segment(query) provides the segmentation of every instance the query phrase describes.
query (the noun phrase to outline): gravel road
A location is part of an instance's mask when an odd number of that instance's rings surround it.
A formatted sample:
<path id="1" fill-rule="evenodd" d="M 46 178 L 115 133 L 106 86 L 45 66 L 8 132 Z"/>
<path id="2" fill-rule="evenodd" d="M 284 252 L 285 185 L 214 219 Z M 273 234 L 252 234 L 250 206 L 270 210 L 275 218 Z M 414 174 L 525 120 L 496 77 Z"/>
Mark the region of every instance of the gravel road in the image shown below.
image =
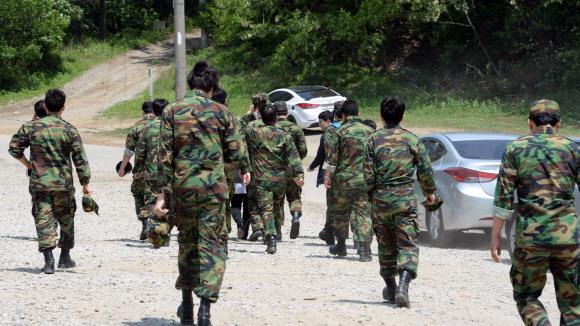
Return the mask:
<path id="1" fill-rule="evenodd" d="M 400 309 L 384 304 L 381 295 L 383 284 L 378 272 L 376 243 L 373 244 L 373 262 L 359 263 L 351 247 L 347 259 L 335 259 L 328 255 L 327 247 L 316 237 L 324 222 L 324 189 L 314 187 L 315 173 L 308 173 L 304 192 L 305 210 L 300 239 L 288 240 L 289 225 L 285 225 L 285 240 L 280 244 L 277 255 L 266 255 L 264 245 L 232 239 L 221 300 L 211 309 L 215 325 L 521 325 L 511 295 L 508 260 L 498 264 L 491 262 L 484 234 L 464 234 L 453 248 L 439 249 L 422 242 L 420 252 L 419 278 L 411 284 L 412 309 Z M 181 294 L 173 288 L 177 273 L 177 245 L 174 232 L 170 247 L 157 250 L 137 240 L 140 227 L 133 213 L 129 178 L 119 179 L 112 170 L 122 153 L 120 148 L 86 145 L 93 173 L 92 186 L 101 209 L 101 216 L 89 215 L 79 210 L 76 219 L 76 247 L 71 253 L 79 266 L 72 270 L 59 270 L 53 275 L 41 275 L 42 255 L 38 253 L 25 172 L 7 153 L 8 138 L 0 135 L 1 195 L 5 204 L 0 217 L 3 226 L 0 230 L 0 324 L 13 325 L 170 325 L 179 323 L 175 313 Z M 552 280 L 550 276 L 543 300 L 554 322 L 558 319 Z M 309 137 L 310 153 L 315 153 L 319 135 Z"/>

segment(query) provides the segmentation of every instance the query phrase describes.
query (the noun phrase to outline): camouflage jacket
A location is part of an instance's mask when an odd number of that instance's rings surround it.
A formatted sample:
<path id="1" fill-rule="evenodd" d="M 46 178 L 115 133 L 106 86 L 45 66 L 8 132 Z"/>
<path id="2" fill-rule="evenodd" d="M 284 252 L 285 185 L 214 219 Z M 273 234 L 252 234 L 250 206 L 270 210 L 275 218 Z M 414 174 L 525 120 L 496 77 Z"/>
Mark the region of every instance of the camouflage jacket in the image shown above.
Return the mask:
<path id="1" fill-rule="evenodd" d="M 135 159 L 137 161 L 143 162 L 144 166 L 144 178 L 147 184 L 151 189 L 156 188 L 155 184 L 158 179 L 159 151 L 159 139 L 161 123 L 161 117 L 156 117 L 156 118 L 148 122 L 144 127 L 141 133 L 136 150 Z"/>
<path id="2" fill-rule="evenodd" d="M 342 189 L 347 189 L 366 190 L 366 186 L 363 175 L 364 157 L 364 149 L 368 137 L 373 131 L 370 127 L 366 126 L 359 117 L 348 117 L 341 127 L 337 131 L 337 144 L 335 149 L 329 152 L 330 156 L 328 160 L 329 170 L 332 174 L 332 181 L 333 185 Z"/>
<path id="3" fill-rule="evenodd" d="M 46 117 L 25 123 L 12 138 L 9 147 L 9 152 L 15 159 L 23 158 L 26 147 L 30 147 L 30 157 L 32 168 L 30 179 L 30 189 L 38 191 L 68 191 L 74 189 L 74 185 L 72 173 L 71 157 L 76 169 L 81 186 L 88 184 L 90 179 L 90 169 L 80 136 L 76 128 L 55 115 L 49 115 Z"/>
<path id="4" fill-rule="evenodd" d="M 193 96 L 188 96 L 166 107 L 161 118 L 159 149 L 159 162 L 158 171 L 160 184 L 151 190 L 155 193 L 171 193 L 174 198 L 179 198 L 183 195 L 189 195 L 193 192 L 203 196 L 224 199 L 228 199 L 228 188 L 224 168 L 225 163 L 239 163 L 240 169 L 243 174 L 248 172 L 248 158 L 246 148 L 241 138 L 236 121 L 229 110 L 224 106 L 210 100 L 205 93 L 199 91 Z"/>
<path id="5" fill-rule="evenodd" d="M 332 123 L 329 127 L 326 128 L 323 134 L 323 138 L 325 147 L 325 160 L 328 165 L 331 153 L 337 149 L 338 131 L 342 124 L 340 121 L 337 121 Z"/>
<path id="6" fill-rule="evenodd" d="M 517 191 L 516 244 L 521 247 L 536 245 L 561 245 L 580 244 L 580 230 L 574 202 L 573 193 L 576 185 L 580 185 L 580 152 L 578 146 L 572 141 L 557 135 L 552 127 L 541 127 L 532 131 L 530 135 L 522 137 L 510 143 L 505 150 L 496 187 L 494 205 L 494 216 L 501 219 L 511 219 L 514 203 L 515 193 Z"/>
<path id="7" fill-rule="evenodd" d="M 415 171 L 417 174 L 417 178 L 424 194 L 427 196 L 436 192 L 434 176 L 429 157 L 423 145 L 418 137 L 412 133 L 398 126 L 390 128 L 383 128 L 371 134 L 366 143 L 364 172 L 365 182 L 367 186 L 367 190 L 371 195 L 377 190 L 384 190 L 395 187 L 406 187 L 413 189 Z"/>
<path id="8" fill-rule="evenodd" d="M 245 136 L 250 158 L 252 164 L 253 178 L 258 181 L 286 182 L 287 177 L 295 177 L 304 178 L 304 174 L 299 155 L 295 146 L 290 136 L 277 126 L 263 126 L 245 129 Z"/>
<path id="9" fill-rule="evenodd" d="M 261 119 L 256 119 L 256 118 L 253 113 L 248 113 L 239 118 L 239 121 L 240 129 L 244 129 L 252 122 L 256 121 L 260 121 L 261 123 Z"/>
<path id="10" fill-rule="evenodd" d="M 142 119 L 137 122 L 130 128 L 126 138 L 126 148 L 135 154 L 141 134 L 146 125 L 155 117 L 148 114 Z M 144 166 L 144 162 L 135 156 L 134 160 L 134 164 L 132 172 L 134 179 L 139 179 L 143 178 Z"/>
<path id="11" fill-rule="evenodd" d="M 304 133 L 300 127 L 286 119 L 280 119 L 277 124 L 281 129 L 290 134 L 299 154 L 301 160 L 305 158 L 307 154 L 307 147 Z"/>

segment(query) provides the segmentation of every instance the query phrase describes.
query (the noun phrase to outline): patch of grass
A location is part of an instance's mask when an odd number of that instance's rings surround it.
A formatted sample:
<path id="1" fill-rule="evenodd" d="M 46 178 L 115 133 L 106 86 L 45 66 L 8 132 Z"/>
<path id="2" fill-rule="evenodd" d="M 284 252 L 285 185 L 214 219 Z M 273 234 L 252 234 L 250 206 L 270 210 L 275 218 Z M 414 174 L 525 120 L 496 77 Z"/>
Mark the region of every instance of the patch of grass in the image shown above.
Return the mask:
<path id="1" fill-rule="evenodd" d="M 514 102 L 497 98 L 489 99 L 465 98 L 452 93 L 430 92 L 414 87 L 406 87 L 396 83 L 390 76 L 363 72 L 359 72 L 345 77 L 338 86 L 328 85 L 347 97 L 356 100 L 359 104 L 362 117 L 380 121 L 379 106 L 382 99 L 385 95 L 399 94 L 406 101 L 407 109 L 404 126 L 408 127 L 459 130 L 510 132 L 521 134 L 527 133 L 527 101 Z M 251 96 L 259 92 L 268 92 L 278 87 L 290 86 L 279 78 L 260 69 L 243 72 L 222 70 L 218 65 L 217 70 L 226 71 L 220 78 L 220 86 L 228 92 L 228 108 L 237 116 L 244 115 L 251 103 Z M 149 98 L 145 92 L 135 99 L 115 105 L 104 113 L 104 117 L 119 118 L 137 118 L 141 116 L 140 108 L 143 101 Z M 174 69 L 160 78 L 154 84 L 154 97 L 164 97 L 170 101 L 174 101 Z M 580 122 L 573 114 L 564 116 L 563 136 L 580 136 Z M 202 51 L 200 55 L 187 57 L 189 68 L 204 55 Z"/>
<path id="2" fill-rule="evenodd" d="M 162 40 L 167 37 L 167 33 L 155 32 L 141 35 L 127 34 L 114 37 L 106 41 L 102 41 L 91 39 L 81 43 L 62 47 L 60 54 L 63 64 L 63 68 L 61 72 L 52 77 L 48 78 L 39 84 L 33 87 L 13 92 L 3 91 L 0 90 L 0 105 L 4 105 L 44 94 L 47 89 L 54 88 L 60 88 L 92 67 L 98 64 L 106 61 L 132 48 L 137 48 L 142 47 L 150 43 Z"/>

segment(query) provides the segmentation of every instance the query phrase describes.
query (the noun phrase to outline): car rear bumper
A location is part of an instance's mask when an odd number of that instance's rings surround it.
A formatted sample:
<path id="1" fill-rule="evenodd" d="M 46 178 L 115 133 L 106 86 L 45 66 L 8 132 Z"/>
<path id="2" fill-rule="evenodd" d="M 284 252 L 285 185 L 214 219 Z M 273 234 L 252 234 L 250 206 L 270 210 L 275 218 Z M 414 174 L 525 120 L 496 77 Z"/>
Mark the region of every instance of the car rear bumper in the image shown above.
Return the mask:
<path id="1" fill-rule="evenodd" d="M 454 183 L 450 189 L 444 189 L 450 191 L 447 193 L 442 193 L 446 203 L 442 206 L 444 226 L 446 230 L 457 230 L 468 229 L 489 228 L 492 226 L 493 212 L 493 203 L 494 197 L 487 194 L 478 183 Z"/>

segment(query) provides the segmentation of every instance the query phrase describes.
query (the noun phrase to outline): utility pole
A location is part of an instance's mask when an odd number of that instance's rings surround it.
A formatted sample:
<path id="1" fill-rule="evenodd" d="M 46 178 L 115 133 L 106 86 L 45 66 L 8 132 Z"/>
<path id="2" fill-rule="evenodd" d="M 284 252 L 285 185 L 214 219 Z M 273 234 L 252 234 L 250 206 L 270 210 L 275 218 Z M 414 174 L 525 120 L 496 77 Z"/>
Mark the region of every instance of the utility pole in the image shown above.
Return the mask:
<path id="1" fill-rule="evenodd" d="M 186 77 L 187 73 L 186 52 L 185 27 L 185 11 L 184 0 L 173 0 L 174 9 L 175 41 L 175 90 L 176 100 L 182 99 L 186 93 Z"/>

